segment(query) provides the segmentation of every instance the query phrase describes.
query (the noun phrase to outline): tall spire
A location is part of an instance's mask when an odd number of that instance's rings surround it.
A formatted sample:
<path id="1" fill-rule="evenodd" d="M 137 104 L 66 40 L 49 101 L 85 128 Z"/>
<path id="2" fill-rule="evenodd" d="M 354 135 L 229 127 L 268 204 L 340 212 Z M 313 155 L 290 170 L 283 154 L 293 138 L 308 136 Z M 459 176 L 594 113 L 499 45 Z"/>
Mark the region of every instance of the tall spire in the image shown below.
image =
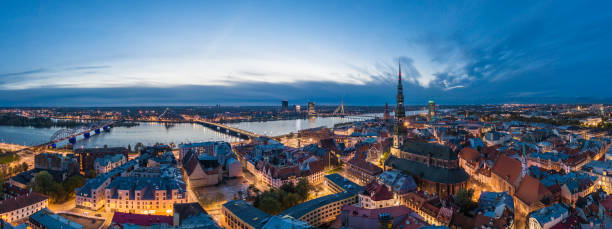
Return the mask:
<path id="1" fill-rule="evenodd" d="M 400 86 L 401 84 L 401 75 L 402 77 L 401 70 L 401 61 L 398 61 L 399 76 Z"/>
<path id="2" fill-rule="evenodd" d="M 403 91 L 402 81 L 401 76 L 402 78 L 401 69 L 401 62 L 398 61 L 398 67 L 399 71 L 398 78 L 398 83 L 397 94 L 396 98 L 397 102 L 395 113 L 395 117 L 399 119 L 404 118 L 405 116 L 405 109 L 403 103 L 404 100 Z"/>
<path id="3" fill-rule="evenodd" d="M 397 96 L 396 98 L 397 102 L 395 110 L 395 122 L 393 132 L 393 148 L 398 149 L 402 145 L 407 132 L 405 125 L 404 127 L 405 112 L 405 108 L 403 104 L 404 99 L 401 75 L 401 62 L 398 61 L 398 81 Z M 393 154 L 397 157 L 398 155 Z"/>

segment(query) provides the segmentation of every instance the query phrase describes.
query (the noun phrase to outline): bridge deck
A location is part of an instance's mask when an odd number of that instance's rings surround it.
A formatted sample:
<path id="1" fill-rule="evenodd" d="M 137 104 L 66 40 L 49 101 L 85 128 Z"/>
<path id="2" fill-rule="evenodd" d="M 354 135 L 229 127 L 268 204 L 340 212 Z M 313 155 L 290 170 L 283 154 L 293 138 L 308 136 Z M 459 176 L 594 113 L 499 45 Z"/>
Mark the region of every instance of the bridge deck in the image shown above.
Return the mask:
<path id="1" fill-rule="evenodd" d="M 218 127 L 222 128 L 241 134 L 249 137 L 254 138 L 262 137 L 263 135 L 258 134 L 248 131 L 240 129 L 222 124 L 213 122 L 205 121 L 197 121 L 200 123 Z"/>

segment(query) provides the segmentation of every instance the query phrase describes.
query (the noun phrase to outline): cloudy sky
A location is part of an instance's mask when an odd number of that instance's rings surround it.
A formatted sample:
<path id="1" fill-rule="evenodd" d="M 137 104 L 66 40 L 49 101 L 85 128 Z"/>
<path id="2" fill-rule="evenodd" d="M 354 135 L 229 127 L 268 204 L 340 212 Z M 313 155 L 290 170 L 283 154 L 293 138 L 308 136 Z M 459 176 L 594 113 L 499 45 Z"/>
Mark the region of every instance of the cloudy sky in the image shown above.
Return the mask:
<path id="1" fill-rule="evenodd" d="M 612 14 L 610 1 L 470 1 L 466 3 L 455 1 L 156 1 L 30 1 L 0 1 L 0 106 L 179 105 L 278 105 L 283 98 L 297 104 L 311 100 L 321 104 L 337 104 L 343 99 L 347 105 L 380 105 L 393 102 L 397 78 L 397 64 L 400 59 L 403 68 L 406 100 L 407 104 L 423 104 L 431 98 L 441 104 L 543 103 L 612 103 L 612 67 Z"/>

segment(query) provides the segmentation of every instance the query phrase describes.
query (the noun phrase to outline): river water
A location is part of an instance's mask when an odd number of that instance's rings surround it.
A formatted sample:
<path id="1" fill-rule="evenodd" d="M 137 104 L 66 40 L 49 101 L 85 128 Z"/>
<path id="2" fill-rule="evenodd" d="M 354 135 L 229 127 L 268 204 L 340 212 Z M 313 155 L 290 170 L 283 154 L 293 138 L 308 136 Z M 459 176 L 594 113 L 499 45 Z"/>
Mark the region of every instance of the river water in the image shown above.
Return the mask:
<path id="1" fill-rule="evenodd" d="M 140 142 L 146 145 L 152 145 L 156 143 L 168 144 L 172 143 L 176 144 L 193 142 L 214 141 L 224 141 L 233 142 L 241 139 L 215 131 L 198 124 L 186 123 L 175 123 L 169 124 L 165 123 L 145 122 L 140 122 L 138 126 L 128 127 L 115 127 L 110 129 L 110 131 L 97 134 L 92 133 L 92 137 L 85 139 L 82 135 L 77 137 L 75 148 L 91 148 L 109 146 L 107 147 L 120 146 L 126 147 L 130 144 L 133 148 L 136 143 Z M 276 121 L 231 123 L 226 125 L 228 125 L 259 134 L 270 136 L 276 136 L 295 132 L 299 130 L 320 127 L 332 127 L 336 124 L 370 119 L 374 116 L 380 116 L 383 114 L 369 114 L 362 116 L 332 117 L 319 117 L 311 119 L 280 120 Z M 0 126 L 0 142 L 24 145 L 38 145 L 49 141 L 51 136 L 61 128 L 49 128 L 18 127 L 10 126 Z M 424 112 L 422 111 L 408 111 L 406 115 L 411 115 Z M 67 141 L 56 144 L 60 146 L 67 144 Z"/>
<path id="2" fill-rule="evenodd" d="M 97 134 L 92 133 L 91 137 L 86 139 L 82 136 L 77 136 L 76 148 L 105 147 L 121 146 L 126 147 L 130 144 L 133 148 L 136 143 L 140 142 L 146 145 L 151 145 L 157 143 L 169 144 L 172 143 L 178 144 L 183 143 L 209 141 L 226 141 L 231 142 L 240 140 L 238 138 L 215 131 L 198 124 L 186 123 L 172 123 L 172 124 L 149 122 L 140 122 L 138 126 L 128 127 L 115 127 L 110 129 L 110 131 Z M 250 122 L 230 123 L 229 125 L 260 134 L 271 136 L 286 134 L 299 130 L 317 127 L 332 127 L 336 124 L 362 120 L 371 119 L 372 115 L 367 116 L 333 117 L 319 117 L 312 119 L 302 119 L 259 122 Z M 0 142 L 24 145 L 38 145 L 49 141 L 51 136 L 61 128 L 49 128 L 18 127 L 12 126 L 0 126 Z M 57 144 L 60 146 L 67 144 L 67 141 Z"/>

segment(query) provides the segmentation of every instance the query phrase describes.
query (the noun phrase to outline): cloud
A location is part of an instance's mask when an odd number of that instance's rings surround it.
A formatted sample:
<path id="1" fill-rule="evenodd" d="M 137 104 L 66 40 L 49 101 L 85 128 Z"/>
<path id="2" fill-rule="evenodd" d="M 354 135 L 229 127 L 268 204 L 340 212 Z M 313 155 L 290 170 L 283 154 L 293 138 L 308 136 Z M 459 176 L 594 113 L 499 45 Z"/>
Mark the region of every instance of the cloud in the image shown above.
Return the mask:
<path id="1" fill-rule="evenodd" d="M 382 105 L 386 102 L 394 105 L 395 101 L 396 84 L 370 83 L 363 85 L 350 84 L 333 82 L 312 82 L 302 81 L 294 83 L 278 83 L 246 82 L 242 84 L 232 85 L 153 87 L 148 86 L 136 87 L 88 88 L 35 88 L 16 90 L 0 90 L 0 106 L 141 106 L 202 105 L 274 105 L 279 104 L 281 100 L 286 99 L 292 104 L 304 104 L 308 101 L 313 101 L 322 105 L 338 105 L 342 99 L 346 105 Z M 545 96 L 546 93 L 528 92 L 514 95 L 510 94 L 495 97 L 474 95 L 472 90 L 431 88 L 426 89 L 414 84 L 404 84 L 405 104 L 412 105 L 409 109 L 423 109 L 429 99 L 433 99 L 440 104 L 480 104 L 503 103 L 535 103 L 612 102 L 612 97 L 597 97 Z"/>
<path id="2" fill-rule="evenodd" d="M 21 76 L 27 76 L 40 73 L 46 72 L 48 70 L 41 68 L 37 69 L 18 72 L 13 72 L 0 74 L 0 78 L 12 77 Z"/>
<path id="3" fill-rule="evenodd" d="M 577 3 L 554 8 L 549 4 L 538 3 L 524 8 L 519 14 L 511 13 L 512 17 L 503 16 L 506 12 L 499 12 L 501 19 L 497 20 L 487 12 L 482 12 L 484 18 L 476 18 L 477 24 L 467 23 L 463 20 L 457 20 L 451 27 L 451 32 L 433 30 L 411 38 L 407 42 L 412 51 L 422 49 L 422 55 L 407 55 L 422 63 L 415 65 L 422 75 L 431 77 L 428 86 L 441 89 L 445 91 L 469 88 L 480 95 L 494 97 L 510 93 L 518 89 L 530 91 L 544 91 L 538 96 L 555 96 L 563 94 L 567 97 L 581 95 L 586 98 L 599 97 L 607 97 L 602 91 L 606 90 L 599 82 L 610 82 L 612 70 L 604 64 L 610 57 L 612 50 L 612 33 L 605 29 L 612 25 L 612 18 L 604 16 L 586 4 Z M 581 17 L 575 17 L 575 12 L 580 11 L 589 12 Z M 458 14 L 457 18 L 470 18 L 471 15 Z M 432 71 L 424 71 L 429 66 L 434 66 Z M 493 27 L 482 28 L 482 23 Z M 469 12 L 475 16 L 479 13 Z"/>
<path id="4" fill-rule="evenodd" d="M 82 66 L 68 67 L 63 70 L 69 70 L 67 71 L 74 70 L 85 70 L 106 69 L 111 67 L 108 65 L 93 65 L 91 66 Z"/>

